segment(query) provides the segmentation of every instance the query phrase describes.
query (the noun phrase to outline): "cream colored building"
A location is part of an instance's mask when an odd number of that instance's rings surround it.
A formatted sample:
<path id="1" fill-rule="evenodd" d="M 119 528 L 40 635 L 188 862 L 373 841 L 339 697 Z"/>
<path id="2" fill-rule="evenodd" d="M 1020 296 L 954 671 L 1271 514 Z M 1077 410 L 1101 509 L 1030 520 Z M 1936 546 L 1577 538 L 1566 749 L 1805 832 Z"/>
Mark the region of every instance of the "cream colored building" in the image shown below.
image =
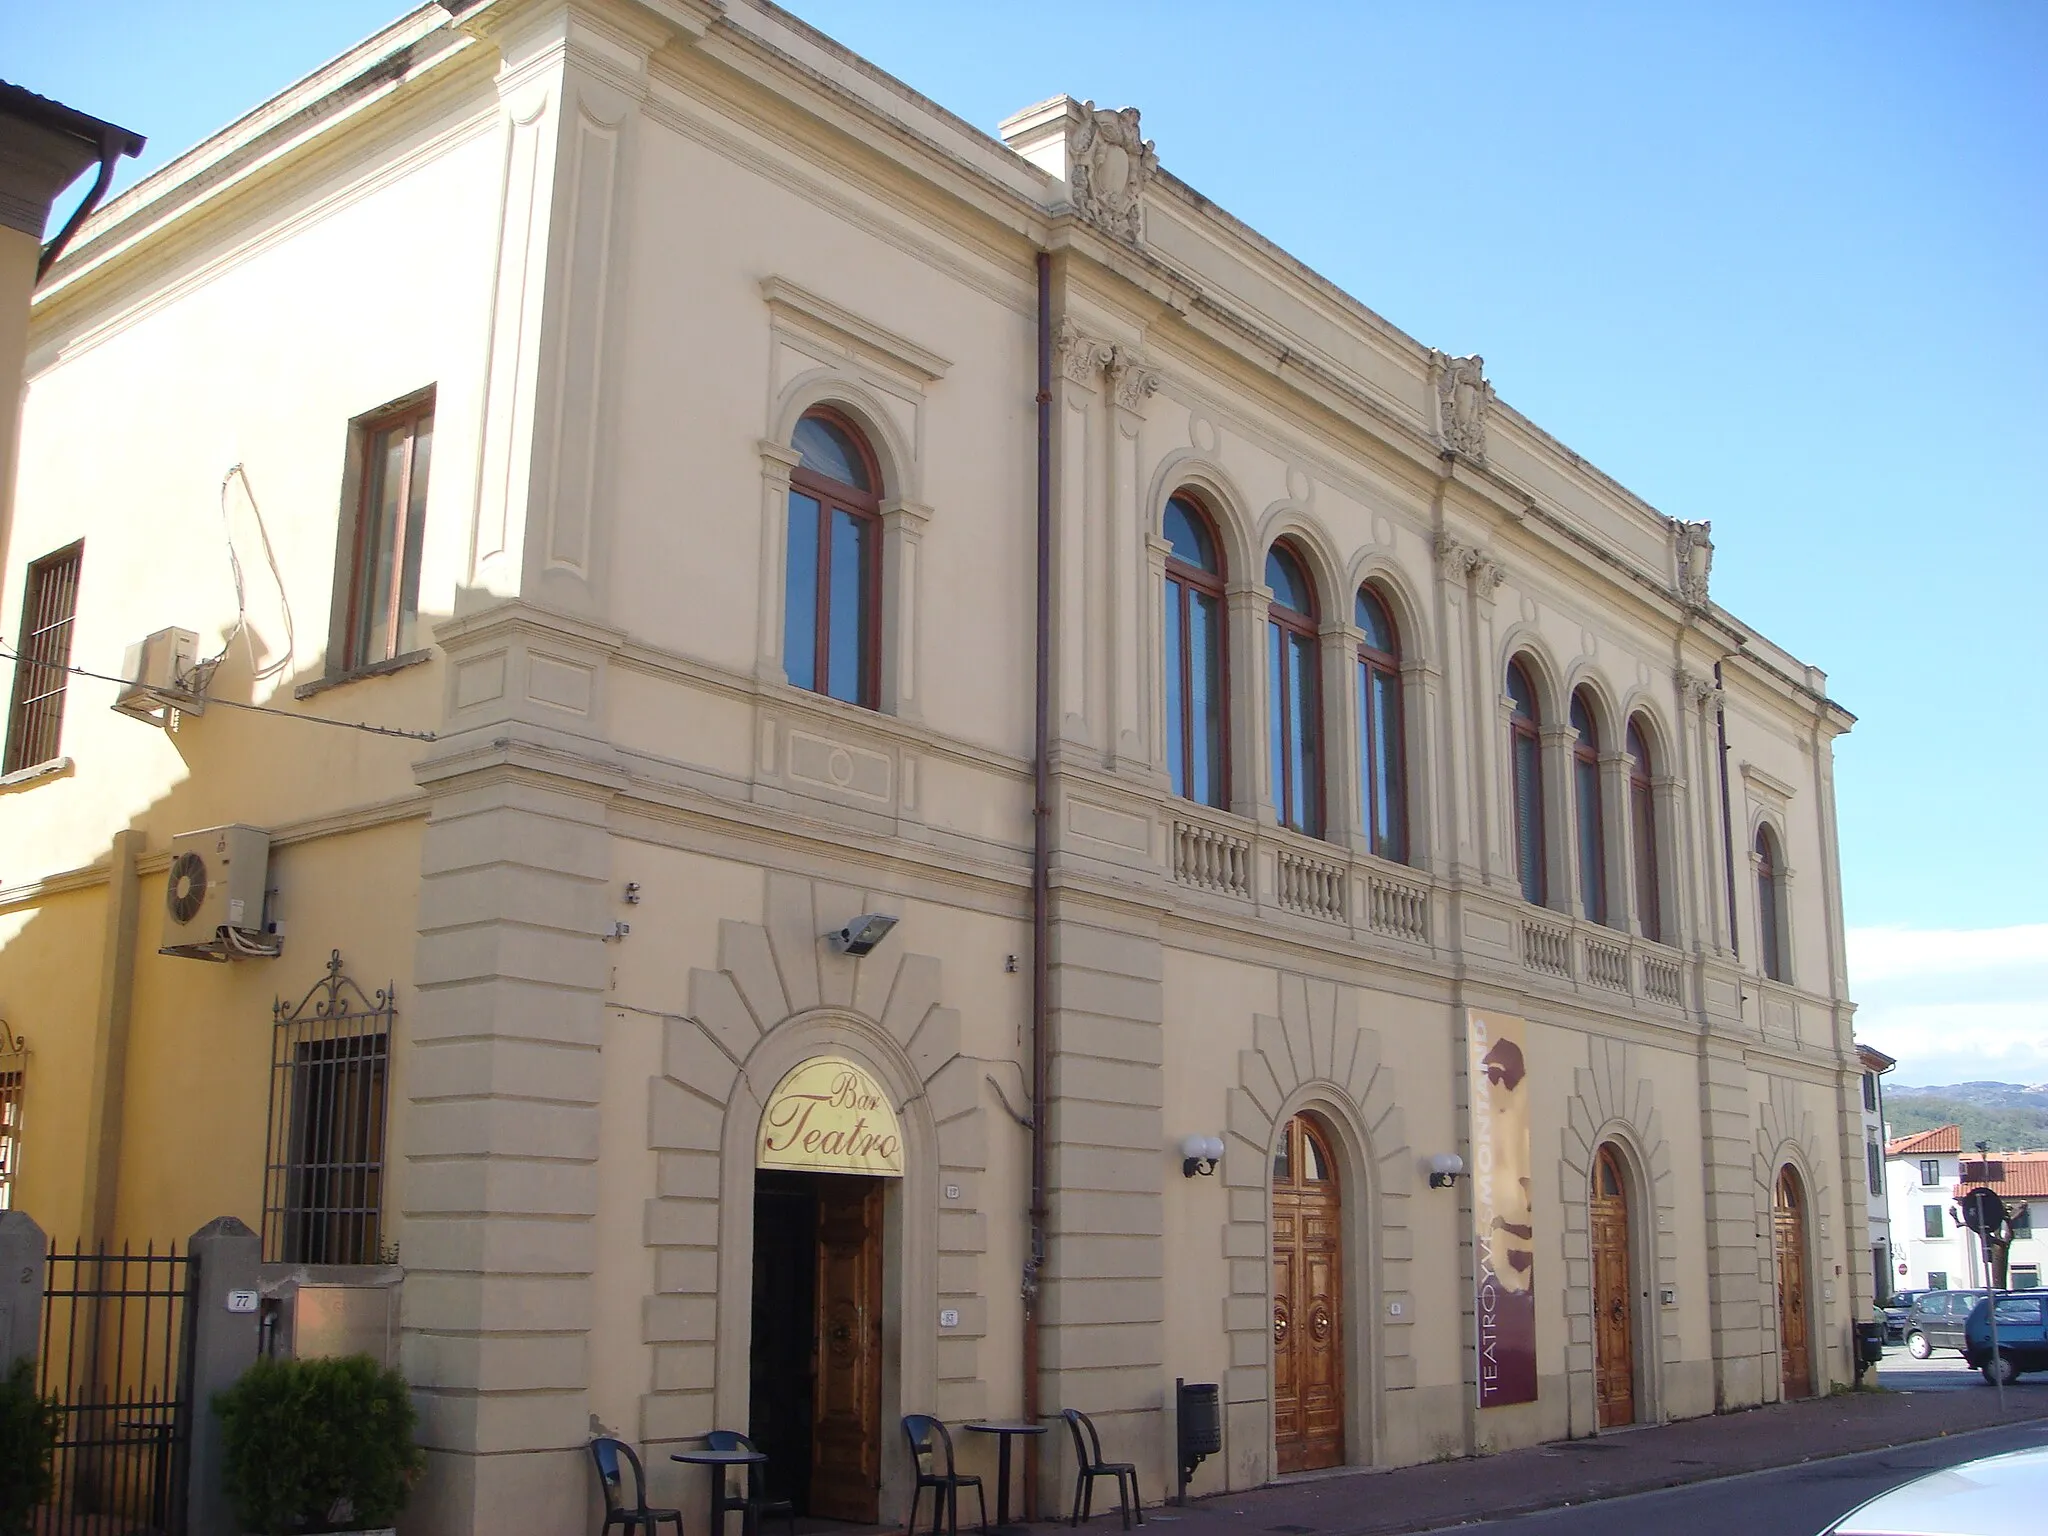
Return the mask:
<path id="1" fill-rule="evenodd" d="M 1221 1384 L 1224 1440 L 1193 1488 L 1248 1487 L 1298 1465 L 1394 1465 L 1711 1411 L 1848 1381 L 1850 1323 L 1871 1309 L 1858 1075 L 1844 971 L 1831 752 L 1850 722 L 1823 679 L 1713 603 L 1705 525 L 1674 524 L 1495 397 L 1478 360 L 1432 352 L 1232 218 L 1161 166 L 1136 117 L 1056 97 L 986 135 L 758 0 L 484 0 L 421 8 L 121 196 L 92 218 L 37 295 L 0 639 L 105 675 L 149 632 L 191 630 L 201 663 L 161 727 L 112 711 L 116 685 L 69 673 L 57 724 L 12 745 L 0 815 L 0 1010 L 29 1048 L 15 1199 L 57 1236 L 175 1237 L 224 1212 L 264 1226 L 273 1257 L 395 1261 L 432 1468 L 408 1518 L 417 1531 L 568 1529 L 595 1507 L 583 1442 L 599 1423 L 642 1445 L 661 1497 L 700 1518 L 700 1484 L 665 1457 L 713 1427 L 763 1428 L 762 1397 L 809 1348 L 842 1416 L 776 1399 L 782 1460 L 812 1456 L 812 1507 L 902 1512 L 909 1487 L 897 1418 L 1087 1409 L 1154 1499 L 1172 1483 L 1174 1378 Z M 888 1101 L 901 1175 L 761 1171 L 763 1117 L 786 1073 L 822 1056 L 852 1063 Z M 232 964 L 161 955 L 177 835 L 237 823 L 269 834 L 263 915 L 243 913 Z M 1481 1408 L 1482 1257 L 1533 1310 L 1533 1401 Z M 346 1066 L 272 1020 L 322 978 L 331 951 L 374 1006 Z M 1046 680 L 1043 1008 L 1034 1008 L 1034 695 Z M 1046 350 L 1047 634 L 1036 644 L 1041 336 Z M 346 1128 L 311 1126 L 307 1085 L 386 1107 Z M 863 913 L 899 919 L 864 959 L 821 939 Z M 78 542 L 74 614 L 24 624 Z M 1475 1202 L 1511 1209 L 1526 1124 L 1525 1218 L 1474 1235 Z M 1043 1254 L 1032 1259 L 1034 1135 L 1043 1137 Z M 1187 1137 L 1221 1140 L 1213 1173 L 1182 1151 Z M 1516 1038 L 1512 1072 L 1475 1048 Z M 1050 1497 L 1068 1455 L 1044 1442 Z"/>

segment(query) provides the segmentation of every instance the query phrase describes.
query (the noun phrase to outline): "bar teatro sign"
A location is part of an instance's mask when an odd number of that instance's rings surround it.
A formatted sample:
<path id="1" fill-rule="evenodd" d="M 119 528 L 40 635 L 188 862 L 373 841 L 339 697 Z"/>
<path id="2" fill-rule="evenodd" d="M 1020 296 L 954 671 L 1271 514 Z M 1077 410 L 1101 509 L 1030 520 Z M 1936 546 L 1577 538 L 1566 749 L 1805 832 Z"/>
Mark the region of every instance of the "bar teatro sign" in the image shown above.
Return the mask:
<path id="1" fill-rule="evenodd" d="M 902 1137 L 887 1095 L 867 1070 L 844 1058 L 827 1056 L 808 1059 L 787 1073 L 773 1091 L 764 1110 L 757 1149 L 757 1167 L 902 1177 Z"/>

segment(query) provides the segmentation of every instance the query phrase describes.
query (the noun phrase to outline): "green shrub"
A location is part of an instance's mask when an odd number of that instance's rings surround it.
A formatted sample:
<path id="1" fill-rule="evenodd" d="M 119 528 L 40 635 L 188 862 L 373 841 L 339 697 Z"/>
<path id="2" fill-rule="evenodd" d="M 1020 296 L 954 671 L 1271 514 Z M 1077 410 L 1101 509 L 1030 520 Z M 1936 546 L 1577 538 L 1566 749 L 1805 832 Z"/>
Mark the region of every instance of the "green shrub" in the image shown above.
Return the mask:
<path id="1" fill-rule="evenodd" d="M 226 1489 L 245 1531 L 270 1535 L 390 1526 L 425 1462 L 413 1439 L 416 1417 L 403 1378 L 364 1355 L 340 1358 L 258 1361 L 229 1389 L 215 1396 L 212 1406 L 223 1422 Z"/>
<path id="2" fill-rule="evenodd" d="M 56 1400 L 42 1398 L 36 1392 L 36 1369 L 30 1358 L 22 1357 L 0 1385 L 0 1536 L 28 1536 L 36 1507 L 50 1496 L 52 1484 L 51 1462 L 58 1434 L 59 1410 Z"/>

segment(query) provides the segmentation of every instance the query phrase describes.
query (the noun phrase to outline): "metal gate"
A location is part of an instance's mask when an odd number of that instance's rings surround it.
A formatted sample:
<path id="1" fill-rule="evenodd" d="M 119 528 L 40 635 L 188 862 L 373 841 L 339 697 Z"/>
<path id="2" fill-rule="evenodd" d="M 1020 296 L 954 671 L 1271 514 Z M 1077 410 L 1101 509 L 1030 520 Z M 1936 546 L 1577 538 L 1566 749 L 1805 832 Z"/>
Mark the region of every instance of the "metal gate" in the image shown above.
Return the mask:
<path id="1" fill-rule="evenodd" d="M 186 1482 L 191 1426 L 190 1299 L 194 1265 L 174 1244 L 133 1253 L 126 1243 L 119 1248 L 52 1250 L 48 1256 L 39 1371 L 41 1392 L 58 1400 L 61 1411 L 51 1501 L 37 1514 L 36 1536 L 181 1536 L 185 1528 Z"/>

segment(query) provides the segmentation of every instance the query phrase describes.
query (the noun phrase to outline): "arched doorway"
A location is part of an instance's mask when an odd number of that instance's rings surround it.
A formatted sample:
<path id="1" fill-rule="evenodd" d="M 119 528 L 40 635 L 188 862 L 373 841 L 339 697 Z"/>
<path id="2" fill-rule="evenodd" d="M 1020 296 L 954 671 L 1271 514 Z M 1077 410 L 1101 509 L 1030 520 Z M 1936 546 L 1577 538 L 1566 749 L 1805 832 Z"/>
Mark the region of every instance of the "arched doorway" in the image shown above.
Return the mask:
<path id="1" fill-rule="evenodd" d="M 1788 1164 L 1782 1168 L 1775 1185 L 1773 1208 L 1774 1247 L 1778 1282 L 1778 1315 L 1781 1370 L 1781 1396 L 1786 1399 L 1809 1397 L 1814 1392 L 1808 1319 L 1805 1204 L 1802 1184 L 1796 1171 Z"/>
<path id="2" fill-rule="evenodd" d="M 1327 1129 L 1305 1113 L 1289 1120 L 1274 1151 L 1272 1202 L 1273 1304 L 1273 1383 L 1277 1470 L 1284 1474 L 1344 1464 L 1343 1298 L 1341 1192 Z"/>
<path id="3" fill-rule="evenodd" d="M 1630 1218 L 1621 1153 L 1613 1143 L 1603 1143 L 1597 1152 L 1590 1206 L 1598 1427 L 1607 1428 L 1633 1423 L 1636 1419 L 1633 1298 Z"/>

